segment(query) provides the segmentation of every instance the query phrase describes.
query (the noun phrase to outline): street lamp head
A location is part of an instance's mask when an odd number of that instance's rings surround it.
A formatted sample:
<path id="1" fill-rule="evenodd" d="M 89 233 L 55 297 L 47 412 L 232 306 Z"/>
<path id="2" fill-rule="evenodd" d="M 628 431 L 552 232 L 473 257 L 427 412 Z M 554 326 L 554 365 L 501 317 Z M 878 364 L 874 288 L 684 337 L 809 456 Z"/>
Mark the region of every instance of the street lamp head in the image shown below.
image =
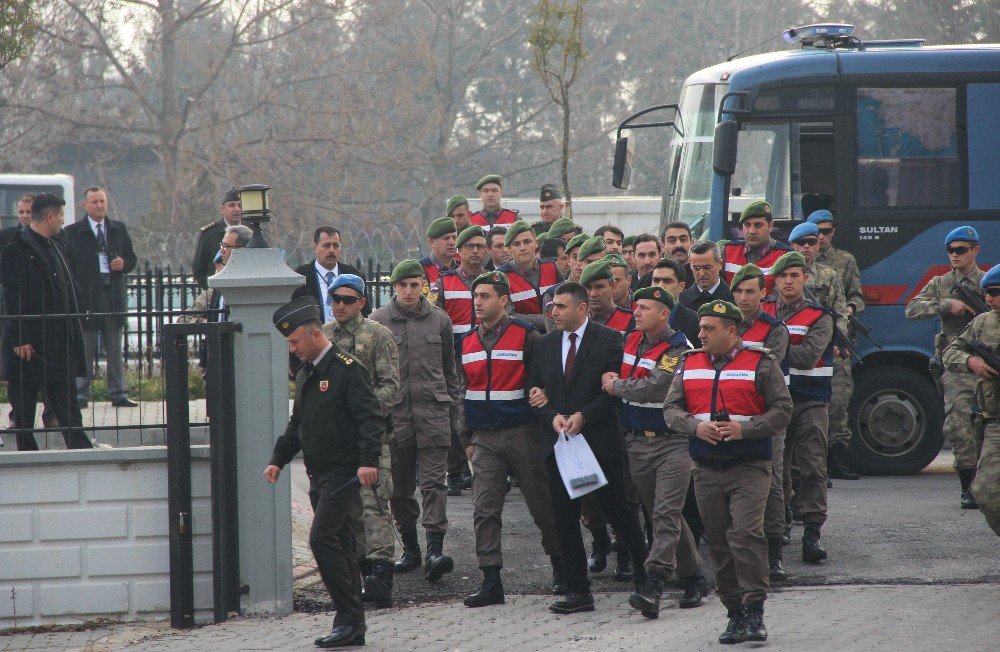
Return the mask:
<path id="1" fill-rule="evenodd" d="M 261 224 L 270 222 L 271 214 L 268 207 L 267 192 L 272 188 L 263 184 L 252 184 L 241 186 L 238 190 L 240 197 L 241 205 L 242 223 L 250 227 L 254 234 L 247 248 L 267 248 L 261 229 Z"/>

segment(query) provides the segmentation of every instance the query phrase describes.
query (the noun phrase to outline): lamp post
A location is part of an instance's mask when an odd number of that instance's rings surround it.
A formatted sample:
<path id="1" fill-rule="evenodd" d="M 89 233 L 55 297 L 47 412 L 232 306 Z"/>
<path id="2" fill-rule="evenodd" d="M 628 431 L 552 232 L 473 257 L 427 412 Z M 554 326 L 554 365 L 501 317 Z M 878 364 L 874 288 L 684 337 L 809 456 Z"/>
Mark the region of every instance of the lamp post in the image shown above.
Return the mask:
<path id="1" fill-rule="evenodd" d="M 246 248 L 268 248 L 261 229 L 261 224 L 270 222 L 271 216 L 267 200 L 267 192 L 272 188 L 263 184 L 252 184 L 239 187 L 238 191 L 240 195 L 242 216 L 241 221 L 251 228 L 253 235 Z"/>

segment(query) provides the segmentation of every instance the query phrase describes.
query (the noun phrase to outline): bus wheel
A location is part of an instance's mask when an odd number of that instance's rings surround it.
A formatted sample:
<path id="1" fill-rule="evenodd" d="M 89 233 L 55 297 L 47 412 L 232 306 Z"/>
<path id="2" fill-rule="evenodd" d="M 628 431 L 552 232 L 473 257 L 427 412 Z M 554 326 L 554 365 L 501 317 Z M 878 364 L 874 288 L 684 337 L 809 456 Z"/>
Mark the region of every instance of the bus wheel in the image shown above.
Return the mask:
<path id="1" fill-rule="evenodd" d="M 852 466 L 864 475 L 905 475 L 919 472 L 934 460 L 942 448 L 944 411 L 943 402 L 932 381 L 911 369 L 895 366 L 886 366 L 871 370 L 857 379 L 849 408 L 849 421 L 853 434 L 850 452 Z"/>

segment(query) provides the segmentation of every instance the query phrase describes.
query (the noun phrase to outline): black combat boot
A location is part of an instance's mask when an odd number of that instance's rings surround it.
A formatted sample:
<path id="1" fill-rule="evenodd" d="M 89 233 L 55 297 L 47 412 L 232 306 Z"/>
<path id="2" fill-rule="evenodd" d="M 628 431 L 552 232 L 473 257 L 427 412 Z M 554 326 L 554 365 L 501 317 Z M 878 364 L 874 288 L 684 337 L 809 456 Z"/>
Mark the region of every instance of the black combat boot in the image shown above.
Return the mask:
<path id="1" fill-rule="evenodd" d="M 481 587 L 477 592 L 467 596 L 464 600 L 465 606 L 473 608 L 506 603 L 500 574 L 501 566 L 488 566 L 483 568 L 482 567 L 483 579 Z"/>
<path id="2" fill-rule="evenodd" d="M 643 585 L 630 595 L 629 600 L 629 605 L 633 608 L 640 611 L 643 616 L 647 618 L 654 619 L 658 618 L 660 607 L 660 603 L 664 586 L 663 580 L 656 573 L 650 573 Z"/>
<path id="3" fill-rule="evenodd" d="M 372 608 L 388 608 L 392 606 L 392 591 L 394 567 L 392 561 L 376 560 L 372 563 L 372 573 L 364 578 L 362 597 L 363 601 L 371 603 Z"/>
<path id="4" fill-rule="evenodd" d="M 720 644 L 734 644 L 746 641 L 746 614 L 743 606 L 736 606 L 728 609 L 729 622 L 725 630 L 719 637 Z"/>
<path id="5" fill-rule="evenodd" d="M 707 580 L 701 571 L 697 571 L 684 579 L 684 592 L 679 601 L 679 608 L 694 608 L 700 606 L 703 602 L 704 597 L 708 595 L 708 587 Z"/>
<path id="6" fill-rule="evenodd" d="M 421 566 L 421 550 L 418 541 L 416 529 L 405 532 L 400 532 L 403 545 L 403 552 L 395 563 L 394 570 L 397 573 L 404 573 Z"/>
<path id="7" fill-rule="evenodd" d="M 846 445 L 841 442 L 835 442 L 830 447 L 828 453 L 828 473 L 830 478 L 844 480 L 858 480 L 860 476 L 850 466 L 848 458 L 848 449 Z"/>
<path id="8" fill-rule="evenodd" d="M 448 496 L 453 497 L 462 496 L 462 473 L 447 473 L 447 488 Z"/>
<path id="9" fill-rule="evenodd" d="M 363 578 L 371 575 L 373 568 L 373 560 L 367 557 L 363 557 L 358 559 L 358 564 L 360 573 Z"/>
<path id="10" fill-rule="evenodd" d="M 976 469 L 959 469 L 958 472 L 962 488 L 960 502 L 961 509 L 979 509 L 979 505 L 971 491 L 971 485 L 975 477 Z"/>
<path id="11" fill-rule="evenodd" d="M 568 589 L 564 577 L 564 569 L 561 556 L 554 555 L 549 557 L 552 568 L 552 591 L 553 595 L 567 595 Z"/>
<path id="12" fill-rule="evenodd" d="M 427 581 L 434 582 L 438 581 L 443 575 L 452 571 L 455 566 L 451 557 L 443 555 L 443 546 L 444 532 L 432 532 L 428 531 L 426 534 L 427 544 L 427 552 L 424 564 L 424 574 Z"/>
<path id="13" fill-rule="evenodd" d="M 593 542 L 592 553 L 588 560 L 588 569 L 590 573 L 599 573 L 605 570 L 607 565 L 607 557 L 609 553 L 611 545 L 610 538 L 605 531 L 595 534 Z"/>
<path id="14" fill-rule="evenodd" d="M 827 558 L 827 552 L 820 544 L 820 526 L 816 525 L 805 525 L 802 541 L 802 559 L 804 562 L 817 563 Z"/>
<path id="15" fill-rule="evenodd" d="M 781 539 L 772 539 L 768 538 L 768 557 L 769 579 L 773 582 L 780 582 L 787 579 L 787 575 L 782 566 L 782 543 Z"/>
<path id="16" fill-rule="evenodd" d="M 625 582 L 633 580 L 633 568 L 631 556 L 625 548 L 623 544 L 620 544 L 618 552 L 616 553 L 617 561 L 615 570 L 613 571 L 612 578 L 616 581 Z"/>
<path id="17" fill-rule="evenodd" d="M 746 616 L 745 625 L 745 641 L 762 642 L 767 640 L 767 631 L 763 620 L 764 603 L 761 601 L 745 604 L 745 611 Z"/>
<path id="18" fill-rule="evenodd" d="M 461 475 L 461 490 L 471 490 L 472 488 L 473 475 L 472 475 L 471 471 L 463 471 Z"/>

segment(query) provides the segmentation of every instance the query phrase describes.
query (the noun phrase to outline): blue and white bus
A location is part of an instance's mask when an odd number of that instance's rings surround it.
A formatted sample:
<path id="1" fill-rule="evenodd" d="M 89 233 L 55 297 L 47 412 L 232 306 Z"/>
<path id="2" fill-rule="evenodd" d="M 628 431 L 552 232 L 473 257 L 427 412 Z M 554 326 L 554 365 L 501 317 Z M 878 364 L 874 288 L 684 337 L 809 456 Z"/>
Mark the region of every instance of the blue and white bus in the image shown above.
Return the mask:
<path id="1" fill-rule="evenodd" d="M 785 38 L 803 48 L 740 58 L 698 71 L 686 79 L 677 105 L 663 105 L 634 115 L 621 124 L 616 150 L 614 186 L 627 187 L 633 144 L 621 131 L 644 126 L 672 126 L 675 134 L 666 157 L 667 174 L 661 224 L 678 219 L 690 225 L 695 236 L 715 240 L 737 235 L 740 211 L 750 200 L 765 199 L 773 206 L 776 227 L 785 233 L 816 209 L 831 208 L 838 222 L 836 245 L 853 253 L 860 266 L 867 307 L 861 318 L 884 349 L 861 337 L 854 366 L 855 393 L 850 406 L 852 463 L 867 474 L 915 473 L 931 462 L 942 447 L 943 404 L 928 368 L 938 321 L 907 322 L 903 307 L 932 277 L 950 269 L 943 247 L 944 235 L 957 226 L 971 223 L 980 233 L 984 247 L 978 262 L 985 269 L 1000 261 L 1000 45 L 923 46 L 921 40 L 862 42 L 851 35 L 851 26 L 825 25 L 787 30 Z M 674 114 L 657 122 L 641 124 L 638 115 Z"/>

